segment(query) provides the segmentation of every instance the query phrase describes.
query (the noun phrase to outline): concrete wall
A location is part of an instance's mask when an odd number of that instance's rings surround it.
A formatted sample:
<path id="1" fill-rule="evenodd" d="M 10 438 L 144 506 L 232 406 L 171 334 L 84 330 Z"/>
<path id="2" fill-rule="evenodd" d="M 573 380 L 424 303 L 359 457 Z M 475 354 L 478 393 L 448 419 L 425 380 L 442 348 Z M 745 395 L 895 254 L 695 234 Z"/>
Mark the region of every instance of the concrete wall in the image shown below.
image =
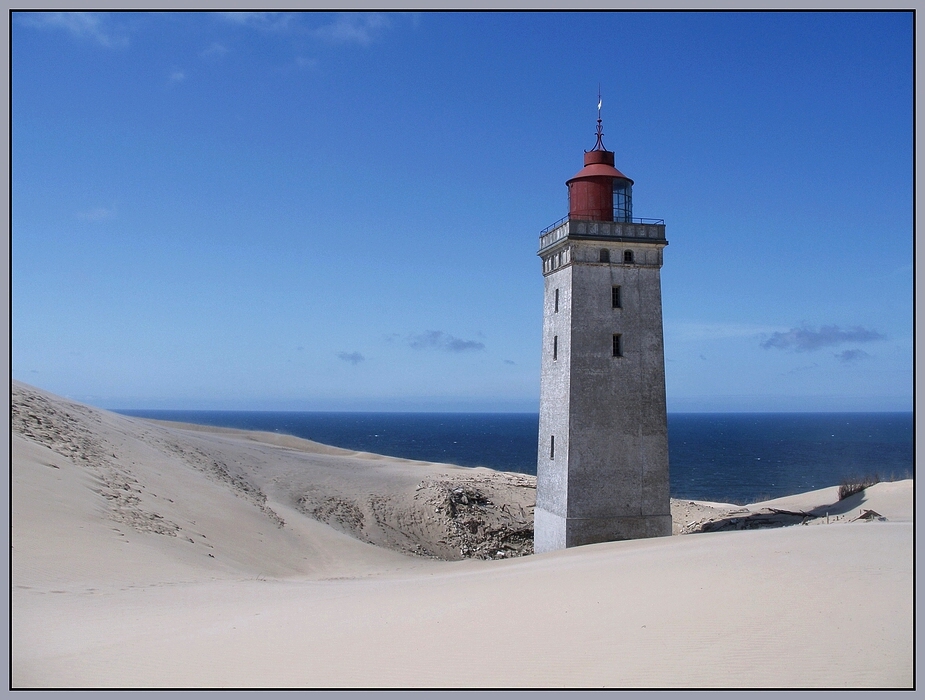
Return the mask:
<path id="1" fill-rule="evenodd" d="M 544 317 L 541 365 L 541 392 L 537 466 L 537 508 L 564 518 L 567 512 L 569 435 L 570 358 L 571 354 L 571 316 L 572 294 L 571 288 L 572 266 L 568 265 L 546 276 L 544 287 Z M 555 456 L 550 458 L 550 442 L 555 437 Z M 557 358 L 553 359 L 553 343 L 558 336 Z M 556 289 L 559 296 L 558 312 L 555 311 Z"/>
<path id="2" fill-rule="evenodd" d="M 544 320 L 535 545 L 536 552 L 593 542 L 670 534 L 669 479 L 660 275 L 663 243 L 584 240 L 566 240 L 543 253 L 545 277 Z M 622 356 L 614 358 L 612 338 L 615 333 L 622 335 Z M 612 307 L 612 287 L 620 286 L 621 308 Z M 623 264 L 623 250 L 633 250 L 635 263 Z M 555 459 L 549 459 L 549 440 L 555 434 Z M 611 262 L 600 262 L 600 249 L 607 249 Z M 552 342 L 558 336 L 557 358 L 552 358 Z M 554 311 L 555 289 L 559 289 L 559 312 Z"/>

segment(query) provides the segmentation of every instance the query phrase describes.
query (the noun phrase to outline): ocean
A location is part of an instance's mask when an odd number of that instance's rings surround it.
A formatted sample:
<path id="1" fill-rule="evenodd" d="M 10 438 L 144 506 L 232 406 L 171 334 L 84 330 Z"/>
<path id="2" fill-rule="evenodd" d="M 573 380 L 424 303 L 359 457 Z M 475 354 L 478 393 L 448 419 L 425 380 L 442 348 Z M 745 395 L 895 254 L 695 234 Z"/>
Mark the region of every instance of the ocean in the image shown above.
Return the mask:
<path id="1" fill-rule="evenodd" d="M 877 473 L 884 479 L 913 477 L 913 416 L 909 413 L 673 413 L 668 415 L 671 495 L 678 498 L 745 503 L 841 484 L 843 479 Z M 412 459 L 535 474 L 538 432 L 538 414 L 443 413 L 364 413 L 120 410 L 125 415 L 233 428 L 285 433 L 339 447 Z"/>

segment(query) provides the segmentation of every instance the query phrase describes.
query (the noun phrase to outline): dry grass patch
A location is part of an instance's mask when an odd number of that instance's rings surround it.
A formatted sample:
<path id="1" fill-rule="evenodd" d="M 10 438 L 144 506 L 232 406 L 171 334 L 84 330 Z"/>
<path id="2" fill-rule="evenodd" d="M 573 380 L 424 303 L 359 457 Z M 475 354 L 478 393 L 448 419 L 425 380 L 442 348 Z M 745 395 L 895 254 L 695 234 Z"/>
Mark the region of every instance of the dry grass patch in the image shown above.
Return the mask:
<path id="1" fill-rule="evenodd" d="M 868 487 L 881 482 L 882 480 L 878 474 L 869 474 L 862 477 L 849 477 L 843 480 L 838 491 L 839 500 L 843 500 L 851 496 L 864 490 Z"/>

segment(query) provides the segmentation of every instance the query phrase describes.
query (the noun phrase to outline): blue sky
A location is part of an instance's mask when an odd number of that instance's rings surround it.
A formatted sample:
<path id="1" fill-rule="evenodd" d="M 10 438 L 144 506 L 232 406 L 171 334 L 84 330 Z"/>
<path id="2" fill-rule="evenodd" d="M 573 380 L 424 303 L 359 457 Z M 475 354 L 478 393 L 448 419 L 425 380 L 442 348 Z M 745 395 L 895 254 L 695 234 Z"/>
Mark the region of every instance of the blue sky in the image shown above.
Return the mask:
<path id="1" fill-rule="evenodd" d="M 12 20 L 12 377 L 51 391 L 104 407 L 312 410 L 428 410 L 537 411 L 543 293 L 537 233 L 567 213 L 566 180 L 582 167 L 582 151 L 593 147 L 598 85 L 603 93 L 604 142 L 634 184 L 634 215 L 666 220 L 668 244 L 662 278 L 669 411 L 912 410 L 912 19 L 910 13 L 111 13 L 16 13 Z"/>

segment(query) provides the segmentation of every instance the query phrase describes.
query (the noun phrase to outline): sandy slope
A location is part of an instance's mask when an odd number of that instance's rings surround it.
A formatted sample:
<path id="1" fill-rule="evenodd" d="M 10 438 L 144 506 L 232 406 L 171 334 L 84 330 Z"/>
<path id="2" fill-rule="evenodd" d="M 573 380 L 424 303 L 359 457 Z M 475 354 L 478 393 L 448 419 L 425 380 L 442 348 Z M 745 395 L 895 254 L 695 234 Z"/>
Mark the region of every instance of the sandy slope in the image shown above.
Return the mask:
<path id="1" fill-rule="evenodd" d="M 833 488 L 743 507 L 680 501 L 671 504 L 677 531 L 698 533 L 654 540 L 612 543 L 526 557 L 535 485 L 528 477 L 352 453 L 285 436 L 175 426 L 110 414 L 13 383 L 12 672 L 14 686 L 910 686 L 912 682 L 912 481 L 879 484 L 839 504 Z M 786 522 L 804 522 L 806 526 L 770 527 Z"/>

